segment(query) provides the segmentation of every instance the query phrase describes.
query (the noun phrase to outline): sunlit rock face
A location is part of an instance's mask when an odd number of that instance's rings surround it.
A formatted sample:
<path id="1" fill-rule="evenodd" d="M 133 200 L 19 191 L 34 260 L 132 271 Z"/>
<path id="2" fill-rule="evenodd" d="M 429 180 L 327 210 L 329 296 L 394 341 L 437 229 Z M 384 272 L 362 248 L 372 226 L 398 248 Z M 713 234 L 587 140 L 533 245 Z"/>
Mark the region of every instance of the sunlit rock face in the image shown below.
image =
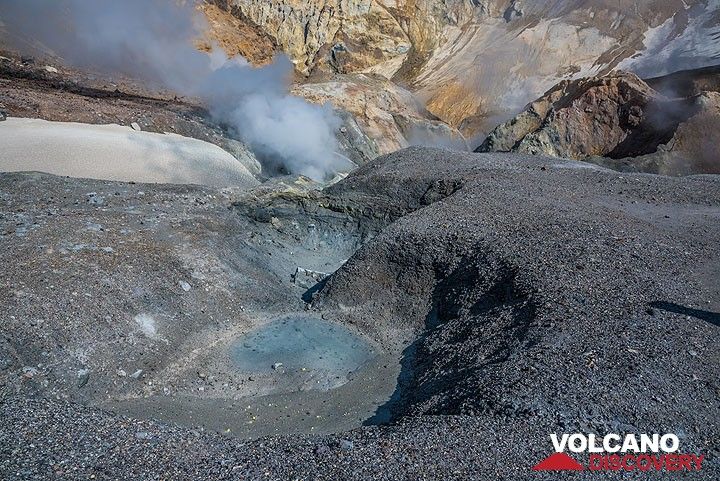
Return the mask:
<path id="1" fill-rule="evenodd" d="M 680 92 L 662 89 L 662 78 L 653 83 L 661 90 L 656 91 L 634 74 L 618 71 L 605 76 L 563 81 L 529 104 L 524 111 L 494 129 L 477 150 L 483 152 L 516 152 L 592 161 L 615 169 L 675 175 L 702 173 L 720 173 L 720 151 L 714 138 L 720 126 L 720 93 L 714 91 Z M 707 82 L 700 82 L 705 89 L 713 86 Z M 683 74 L 690 78 L 693 71 L 688 71 Z M 686 83 L 693 84 L 691 77 Z M 678 79 L 675 84 L 682 87 Z M 700 81 L 704 72 L 699 73 Z"/>
<path id="2" fill-rule="evenodd" d="M 635 131 L 641 129 L 649 106 L 664 99 L 634 74 L 619 73 L 610 76 L 562 82 L 528 105 L 524 111 L 493 130 L 478 150 L 507 152 L 512 151 L 578 159 L 594 155 L 601 156 L 609 155 Z"/>
<path id="3" fill-rule="evenodd" d="M 713 38 L 720 30 L 719 0 L 574 0 L 533 2 L 512 0 L 217 0 L 215 2 L 265 33 L 292 59 L 300 73 L 307 76 L 335 73 L 376 73 L 409 87 L 433 114 L 470 137 L 483 134 L 561 80 L 608 73 L 618 66 L 645 76 L 659 75 L 684 68 L 693 68 L 713 63 L 720 53 L 720 44 Z"/>
<path id="4" fill-rule="evenodd" d="M 364 152 L 370 158 L 414 145 L 438 145 L 462 150 L 466 149 L 465 141 L 459 132 L 440 120 L 424 108 L 411 92 L 380 76 L 369 74 L 347 74 L 318 81 L 305 83 L 296 87 L 293 93 L 316 103 L 330 102 L 352 116 L 352 122 L 346 121 L 343 134 L 348 137 L 354 125 L 363 133 L 368 147 Z M 356 141 L 350 143 L 357 145 Z"/>
<path id="5" fill-rule="evenodd" d="M 321 64 L 331 64 L 339 71 L 355 71 L 389 62 L 389 66 L 379 69 L 390 76 L 399 68 L 411 46 L 410 39 L 396 18 L 384 3 L 368 0 L 297 1 L 293 0 L 240 0 L 227 2 L 248 20 L 259 26 L 275 39 L 280 48 L 291 57 L 299 71 L 304 74 L 309 74 Z"/>
<path id="6" fill-rule="evenodd" d="M 236 16 L 232 13 L 237 11 L 228 6 L 226 2 L 218 1 L 200 4 L 200 8 L 203 13 L 209 27 L 207 37 L 201 40 L 199 47 L 204 50 L 210 50 L 217 45 L 230 56 L 241 55 L 255 65 L 265 65 L 271 62 L 274 55 L 278 49 L 278 46 L 266 30 L 242 17 Z"/>

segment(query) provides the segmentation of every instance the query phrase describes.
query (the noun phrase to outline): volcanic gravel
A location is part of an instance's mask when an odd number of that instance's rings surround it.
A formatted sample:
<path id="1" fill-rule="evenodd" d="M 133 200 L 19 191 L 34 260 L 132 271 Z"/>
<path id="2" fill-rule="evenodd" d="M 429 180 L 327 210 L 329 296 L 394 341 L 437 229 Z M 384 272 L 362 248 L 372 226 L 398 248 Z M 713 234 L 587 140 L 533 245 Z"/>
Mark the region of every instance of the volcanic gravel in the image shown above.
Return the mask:
<path id="1" fill-rule="evenodd" d="M 720 177 L 712 176 L 668 177 L 620 173 L 556 159 L 497 154 L 464 154 L 414 147 L 374 161 L 323 192 L 296 197 L 277 195 L 261 203 L 241 197 L 230 212 L 221 208 L 228 199 L 207 197 L 202 215 L 231 221 L 231 215 L 301 221 L 319 209 L 349 230 L 376 226 L 360 247 L 309 300 L 308 308 L 326 319 L 350 324 L 389 352 L 396 352 L 402 365 L 395 394 L 387 407 L 392 415 L 392 425 L 361 427 L 344 433 L 312 437 L 301 435 L 246 440 L 144 420 L 134 420 L 50 396 L 44 388 L 3 390 L 0 426 L 0 473 L 4 479 L 392 479 L 595 479 L 604 473 L 533 473 L 532 466 L 553 452 L 548 433 L 577 432 L 677 433 L 681 452 L 706 455 L 702 471 L 680 475 L 684 479 L 714 480 L 720 478 L 720 403 L 718 330 L 719 316 Z M 21 184 L 3 183 L 2 196 L 22 197 Z M 13 342 L 13 331 L 2 332 L 20 358 L 23 350 Z M 4 235 L 3 247 L 15 245 L 22 237 Z M 652 479 L 675 479 L 679 473 L 652 474 Z M 16 364 L 2 378 L 24 375 Z M 164 188 L 163 196 L 174 196 L 173 189 Z"/>

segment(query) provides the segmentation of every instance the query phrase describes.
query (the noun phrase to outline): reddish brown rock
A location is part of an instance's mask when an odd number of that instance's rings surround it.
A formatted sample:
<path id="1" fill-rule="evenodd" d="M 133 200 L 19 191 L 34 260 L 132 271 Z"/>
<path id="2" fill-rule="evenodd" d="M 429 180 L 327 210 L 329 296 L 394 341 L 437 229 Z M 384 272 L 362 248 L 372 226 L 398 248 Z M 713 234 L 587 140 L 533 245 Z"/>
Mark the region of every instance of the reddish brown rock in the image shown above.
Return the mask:
<path id="1" fill-rule="evenodd" d="M 529 105 L 520 114 L 495 128 L 477 150 L 483 152 L 517 152 L 547 155 L 578 160 L 588 160 L 614 168 L 677 175 L 720 171 L 720 157 L 716 140 L 720 129 L 711 127 L 720 125 L 720 93 L 706 92 L 686 97 L 669 97 L 654 90 L 634 74 L 623 72 L 616 72 L 606 76 L 561 82 Z"/>

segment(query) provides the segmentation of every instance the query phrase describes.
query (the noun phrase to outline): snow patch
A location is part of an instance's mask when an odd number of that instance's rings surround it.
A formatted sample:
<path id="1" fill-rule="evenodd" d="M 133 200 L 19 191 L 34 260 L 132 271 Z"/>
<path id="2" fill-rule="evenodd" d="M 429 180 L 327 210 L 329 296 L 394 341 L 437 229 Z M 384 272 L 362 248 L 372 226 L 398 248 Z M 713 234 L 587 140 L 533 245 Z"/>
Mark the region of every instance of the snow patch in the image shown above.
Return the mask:
<path id="1" fill-rule="evenodd" d="M 174 134 L 160 134 L 149 132 L 141 132 L 118 125 L 93 125 L 30 119 L 10 118 L 0 124 L 0 171 L 10 172 L 25 171 L 36 171 L 65 176 L 106 180 L 158 183 L 194 184 L 222 187 L 232 186 L 249 187 L 259 184 L 248 169 L 233 156 L 216 145 Z M 90 203 L 102 204 L 102 197 L 88 194 Z"/>
<path id="2" fill-rule="evenodd" d="M 720 26 L 714 18 L 720 8 L 720 0 L 708 0 L 707 6 L 702 9 L 693 9 L 687 10 L 690 16 L 688 25 L 678 35 L 674 33 L 676 29 L 675 17 L 668 18 L 664 23 L 645 32 L 643 42 L 644 50 L 632 57 L 624 60 L 618 65 L 619 69 L 632 71 L 643 77 L 652 77 L 668 74 L 676 71 L 703 67 L 716 64 L 720 54 L 720 44 L 717 40 L 720 36 Z"/>

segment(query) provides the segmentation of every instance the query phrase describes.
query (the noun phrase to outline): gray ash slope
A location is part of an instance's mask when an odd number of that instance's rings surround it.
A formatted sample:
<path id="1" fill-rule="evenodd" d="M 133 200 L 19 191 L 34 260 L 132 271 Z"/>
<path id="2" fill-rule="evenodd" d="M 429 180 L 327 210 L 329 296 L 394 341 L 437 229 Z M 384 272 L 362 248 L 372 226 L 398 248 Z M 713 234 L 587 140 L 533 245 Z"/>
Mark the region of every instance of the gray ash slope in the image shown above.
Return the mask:
<path id="1" fill-rule="evenodd" d="M 3 371 L 0 472 L 8 479 L 48 477 L 59 471 L 65 478 L 158 478 L 193 479 L 199 476 L 234 479 L 558 479 L 557 474 L 532 473 L 529 468 L 551 452 L 548 432 L 675 432 L 680 436 L 682 451 L 707 455 L 703 470 L 687 479 L 716 479 L 720 476 L 718 355 L 720 178 L 713 176 L 668 177 L 614 172 L 575 162 L 510 154 L 464 154 L 413 148 L 373 161 L 325 191 L 279 195 L 272 189 L 234 196 L 207 192 L 203 206 L 175 204 L 185 194 L 174 187 L 136 186 L 150 196 L 164 195 L 173 206 L 184 205 L 188 224 L 223 225 L 207 237 L 199 228 L 196 250 L 212 252 L 219 243 L 239 259 L 237 268 L 251 265 L 245 244 L 231 235 L 251 222 L 268 226 L 293 220 L 351 240 L 337 258 L 363 244 L 312 298 L 311 309 L 329 320 L 349 323 L 401 360 L 403 369 L 390 408 L 395 423 L 389 426 L 367 426 L 336 435 L 309 437 L 300 435 L 244 441 L 149 421 L 132 420 L 56 398 L 79 400 L 69 386 L 52 393 L 40 384 L 34 396 L 16 364 Z M 2 176 L 1 194 L 16 210 L 4 216 L 17 216 L 18 199 L 35 204 L 34 195 L 59 183 L 85 182 L 81 191 L 106 183 L 17 174 Z M 243 303 L 256 310 L 265 294 L 287 309 L 297 292 L 269 280 L 263 293 L 249 293 Z M 6 230 L 2 240 L 5 265 L 16 265 L 38 254 L 19 250 L 22 238 Z M 104 308 L 108 299 L 80 297 L 77 309 Z M 138 254 L 158 246 L 161 236 L 154 231 Z M 35 318 L 17 318 L 16 324 L 33 333 Z M 15 332 L 5 320 L 3 341 L 12 343 Z M 60 220 L 73 215 L 71 206 L 57 206 Z M 170 304 L 173 295 L 157 288 L 152 292 Z M 212 322 L 198 313 L 195 323 Z M 165 267 L 148 265 L 148 274 Z M 207 289 L 219 280 L 209 276 Z M 39 269 L 31 262 L 23 270 Z"/>
<path id="2" fill-rule="evenodd" d="M 322 370 L 276 372 L 268 367 L 262 372 L 240 372 L 228 353 L 237 338 L 275 319 L 305 313 L 304 288 L 292 281 L 296 267 L 330 273 L 385 221 L 368 217 L 359 220 L 321 206 L 324 198 L 308 178 L 276 180 L 249 192 L 234 189 L 214 190 L 200 187 L 144 185 L 63 178 L 40 174 L 4 174 L 0 182 L 4 210 L 0 215 L 0 250 L 5 267 L 0 274 L 0 310 L 5 336 L 0 343 L 2 392 L 45 396 L 197 426 L 247 437 L 301 430 L 281 422 L 290 414 L 321 432 L 340 428 L 327 420 L 333 395 L 341 407 L 336 408 L 339 419 L 349 409 L 345 429 L 359 425 L 358 417 L 369 417 L 385 399 L 374 387 L 392 393 L 396 371 L 385 371 L 385 362 L 367 375 L 390 377 L 382 384 L 357 374 L 353 382 L 325 397 L 294 393 L 324 382 Z M 364 415 L 350 392 L 353 386 L 369 396 Z M 268 409 L 271 402 L 281 407 Z"/>

